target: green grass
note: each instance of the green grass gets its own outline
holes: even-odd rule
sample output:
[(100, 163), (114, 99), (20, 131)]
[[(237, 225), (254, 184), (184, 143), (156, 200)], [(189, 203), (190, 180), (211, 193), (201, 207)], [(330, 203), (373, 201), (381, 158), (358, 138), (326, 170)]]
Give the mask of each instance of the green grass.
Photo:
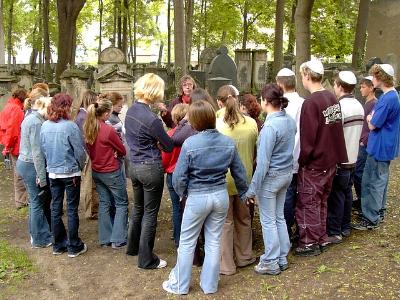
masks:
[(34, 267), (32, 262), (24, 251), (18, 248), (12, 246), (7, 242), (3, 240), (0, 240), (0, 283), (10, 285), (19, 281), (25, 278), (29, 273), (34, 271)]

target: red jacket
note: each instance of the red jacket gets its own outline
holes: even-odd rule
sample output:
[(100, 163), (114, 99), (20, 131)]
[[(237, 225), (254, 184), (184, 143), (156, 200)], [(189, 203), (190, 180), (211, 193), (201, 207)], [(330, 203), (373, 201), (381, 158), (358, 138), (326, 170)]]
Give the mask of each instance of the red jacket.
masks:
[[(175, 145), (172, 152), (168, 153), (162, 151), (162, 163), (164, 170), (165, 173), (173, 173), (174, 170), (181, 150), (181, 147), (176, 147)], [(177, 128), (178, 127), (175, 127), (167, 132), (167, 134), (171, 137)]]
[(4, 147), (3, 153), (10, 153), (14, 156), (19, 156), (19, 149), (21, 129), (21, 124), (23, 120), (24, 116), (23, 107), (23, 103), (17, 98), (10, 98), (5, 106), (3, 110), (0, 114), (0, 142)]

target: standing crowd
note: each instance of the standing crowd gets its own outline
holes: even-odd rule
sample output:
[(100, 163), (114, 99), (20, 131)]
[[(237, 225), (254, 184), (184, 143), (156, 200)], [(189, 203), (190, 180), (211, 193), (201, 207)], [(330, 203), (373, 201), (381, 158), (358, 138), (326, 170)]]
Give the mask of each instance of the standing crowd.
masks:
[[(138, 268), (159, 269), (167, 266), (167, 262), (154, 253), (157, 221), (165, 180), (172, 204), (173, 239), (177, 250), (176, 264), (162, 287), (170, 294), (188, 294), (193, 265), (202, 266), (200, 285), (205, 294), (216, 293), (220, 274), (233, 275), (240, 268), (254, 264), (252, 228), (254, 208), (258, 207), (264, 245), (264, 251), (254, 268), (257, 274), (278, 275), (289, 267), (287, 257), (291, 248), (297, 256), (314, 256), (341, 242), (355, 230), (377, 229), (385, 219), (390, 162), (399, 155), (400, 113), (399, 95), (394, 88), (394, 70), (390, 64), (375, 64), (360, 82), (361, 95), (365, 98), (364, 107), (353, 95), (358, 80), (352, 71), (341, 71), (334, 78), (334, 94), (322, 87), (324, 68), (320, 61), (312, 60), (301, 64), (300, 71), (303, 87), (311, 93), (304, 100), (296, 91), (296, 74), (286, 67), (278, 72), (275, 83), (265, 85), (261, 92), (261, 104), (252, 94), (241, 95), (233, 85), (219, 87), (216, 101), (187, 74), (181, 78), (177, 98), (171, 101), (168, 107), (162, 103), (164, 96), (164, 81), (158, 76), (149, 72), (134, 83), (135, 102), (129, 108), (123, 122), (119, 116), (125, 99), (117, 92), (99, 94), (87, 90), (81, 97), (79, 111), (72, 111), (73, 98), (63, 92), (50, 98), (47, 84), (36, 84), (29, 93), (22, 89), (16, 90), (0, 114), (0, 142), (3, 146), (3, 155), (10, 157), (14, 167), (15, 205), (19, 208), (29, 204), (29, 234), (32, 248), (52, 247), (54, 256), (65, 253), (72, 258), (87, 252), (88, 246), (80, 239), (78, 208), (81, 200), (86, 218), (98, 220), (98, 241), (101, 246), (125, 250), (127, 255), (138, 256)], [(133, 186), (133, 205), (128, 219), (127, 178)], [(358, 222), (351, 223), (352, 209), (358, 215)], [(262, 110), (267, 115), (263, 123), (258, 119)], [(382, 93), (378, 100), (374, 97), (378, 88)], [(65, 212), (67, 227), (62, 220)], [(357, 197), (353, 199), (353, 184)]]

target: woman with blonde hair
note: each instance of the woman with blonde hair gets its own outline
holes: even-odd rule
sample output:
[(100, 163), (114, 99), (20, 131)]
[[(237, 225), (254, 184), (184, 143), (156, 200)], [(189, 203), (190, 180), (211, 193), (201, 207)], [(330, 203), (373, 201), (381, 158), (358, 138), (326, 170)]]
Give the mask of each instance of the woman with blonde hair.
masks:
[[(232, 177), (230, 172), (227, 173), (227, 186), (229, 197), (229, 208), (227, 217), (224, 224), (221, 242), (221, 266), (220, 273), (226, 275), (231, 275), (236, 273), (236, 267), (244, 267), (255, 262), (252, 251), (252, 237), (251, 216), (249, 207), (244, 203), (240, 199)], [(235, 90), (230, 85), (226, 85), (219, 88), (217, 95), (217, 101), (220, 108), (220, 116), (217, 118), (216, 127), (218, 131), (234, 140), (241, 160), (245, 168), (247, 180), (250, 181), (252, 175), (254, 155), (258, 133), (258, 129), (255, 120), (241, 113)]]
[[(116, 249), (126, 245), (127, 230), (128, 200), (126, 186), (120, 161), (117, 157), (122, 157), (126, 155), (125, 148), (117, 133), (113, 127), (104, 123), (108, 119), (111, 113), (112, 107), (112, 102), (107, 99), (100, 99), (97, 103), (91, 104), (88, 108), (88, 113), (87, 118), (84, 124), (84, 133), (86, 145), (92, 164), (92, 174), (100, 200), (99, 205), (99, 219), (98, 223), (99, 233), (99, 241), (102, 246), (111, 246)], [(115, 204), (115, 213), (113, 208)]]
[[(92, 220), (98, 219), (98, 211), (99, 201), (94, 182), (92, 178), (92, 165), (89, 156), (82, 172), (82, 176), (81, 191), (80, 197), (81, 201), (84, 205), (85, 218)], [(74, 121), (78, 126), (80, 130), (83, 138), (84, 134), (84, 128), (83, 130), (84, 123), (87, 117), (87, 110), (90, 105), (96, 103), (98, 98), (96, 93), (90, 90), (86, 90), (82, 95), (81, 100), (80, 98), (81, 105)]]
[(158, 102), (163, 100), (164, 94), (164, 81), (158, 76), (152, 73), (148, 73), (138, 79), (134, 85), (134, 93), (136, 101), (128, 110), (125, 120), (126, 138), (130, 151), (130, 177), (132, 181), (134, 196), (134, 203), (128, 233), (128, 238), (127, 255), (138, 255), (138, 264), (139, 268), (150, 269), (157, 269), (166, 267), (167, 263), (155, 255), (153, 251), (157, 222), (157, 218), (164, 186), (164, 174), (161, 159), (161, 153), (160, 148), (166, 152), (171, 152), (174, 146), (171, 139), (164, 130), (162, 122), (155, 113), (152, 112), (151, 106)]
[(25, 117), (31, 113), (34, 102), (38, 99), (42, 97), (48, 97), (49, 95), (48, 90), (43, 89), (39, 87), (35, 87), (37, 88), (32, 89), (28, 96), (24, 101), (24, 105)]
[(51, 219), (49, 214), (50, 202), (51, 198), (40, 197), (43, 194), (49, 195), (49, 190), (46, 172), (46, 165), (44, 155), (41, 149), (40, 135), (40, 131), (43, 123), (47, 117), (47, 108), (50, 103), (51, 97), (44, 97), (37, 99), (33, 97), (30, 99), (35, 99), (32, 103), (32, 111), (23, 121), (21, 125), (21, 139), (19, 156), (16, 164), (17, 170), (23, 180), (29, 196), (30, 201), (29, 210), (29, 228), (31, 239), (31, 246), (34, 248), (42, 248), (52, 246)]

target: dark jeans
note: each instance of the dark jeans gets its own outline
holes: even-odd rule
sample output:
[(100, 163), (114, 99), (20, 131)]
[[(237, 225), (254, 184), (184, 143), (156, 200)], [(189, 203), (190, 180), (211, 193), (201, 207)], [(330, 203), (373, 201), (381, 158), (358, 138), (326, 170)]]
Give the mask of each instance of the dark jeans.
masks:
[(128, 233), (127, 255), (138, 255), (138, 264), (139, 268), (149, 269), (153, 269), (157, 267), (159, 263), (159, 258), (153, 252), (157, 223), (157, 218), (163, 191), (164, 181), (164, 173), (161, 163), (155, 162), (147, 164), (131, 164), (130, 175), (132, 182), (134, 197), (134, 204), (131, 216)]
[[(73, 254), (79, 252), (83, 249), (84, 245), (78, 235), (79, 223), (79, 218), (78, 211), (80, 196), (80, 187), (81, 177), (72, 177), (66, 178), (50, 179), (50, 185), (52, 196), (52, 213), (51, 217), (52, 221), (52, 231), (54, 239), (53, 251), (60, 252), (67, 250), (69, 254)], [(68, 236), (62, 219), (63, 211), (64, 191), (66, 194), (68, 227)]]
[(166, 182), (169, 192), (172, 204), (172, 210), (173, 230), (173, 234), (176, 248), (177, 247), (179, 246), (180, 232), (181, 232), (182, 216), (183, 214), (180, 205), (180, 197), (175, 191), (172, 184), (172, 173), (168, 173), (166, 177)]
[(366, 146), (362, 146), (360, 145), (355, 169), (354, 174), (354, 188), (356, 193), (357, 199), (353, 202), (353, 206), (359, 210), (361, 210), (361, 185), (365, 164), (367, 157), (368, 154), (366, 150)]
[(351, 213), (353, 197), (352, 192), (352, 186), (354, 173), (354, 169), (349, 169), (337, 168), (335, 176), (333, 180), (332, 189), (328, 201), (327, 232), (329, 236), (334, 235), (341, 235), (342, 232), (346, 231), (351, 230)]
[(299, 230), (299, 246), (302, 247), (309, 245), (317, 244), (322, 245), (328, 241), (326, 231), (327, 209), (327, 201), (331, 191), (333, 179), (336, 171), (336, 165), (326, 170), (318, 170), (302, 168), (298, 174), (298, 199), (295, 214)]
[(285, 198), (284, 209), (284, 215), (287, 227), (288, 233), (291, 239), (294, 233), (292, 229), (292, 228), (295, 223), (295, 210), (297, 199), (297, 174), (293, 174), (292, 180), (288, 189), (287, 190)]

